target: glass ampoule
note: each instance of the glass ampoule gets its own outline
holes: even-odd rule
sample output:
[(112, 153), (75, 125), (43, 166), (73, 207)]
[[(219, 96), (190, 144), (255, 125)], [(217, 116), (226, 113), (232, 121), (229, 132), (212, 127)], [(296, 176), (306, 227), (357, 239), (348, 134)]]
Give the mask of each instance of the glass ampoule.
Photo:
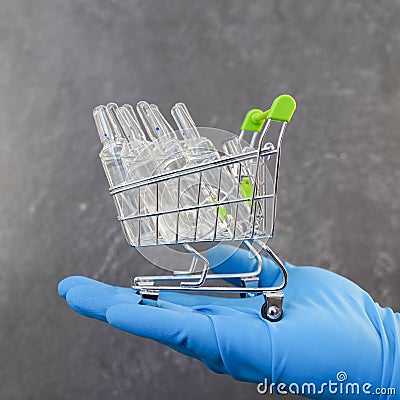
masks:
[[(201, 221), (206, 229), (206, 234), (201, 237), (204, 239), (213, 240), (214, 238), (219, 239), (231, 237), (227, 228), (226, 211), (223, 206), (218, 207), (218, 215), (216, 207), (209, 207), (210, 204), (214, 204), (217, 200), (218, 196), (218, 189), (212, 185), (207, 177), (212, 172), (208, 171), (203, 171), (200, 177), (200, 173), (194, 174), (193, 176), (197, 182), (201, 181), (193, 195), (197, 198), (201, 207), (200, 209)], [(161, 122), (169, 136), (173, 137), (179, 145), (181, 151), (185, 153), (189, 167), (200, 164), (197, 159), (198, 153), (194, 158), (192, 153), (187, 151), (184, 141), (179, 140), (177, 134), (165, 118), (161, 113), (156, 105), (151, 105), (152, 108), (155, 114)]]
[[(99, 154), (102, 165), (110, 187), (114, 187), (124, 183), (127, 178), (127, 173), (121, 159), (121, 154), (124, 143), (123, 138), (114, 130), (112, 122), (110, 118), (110, 111), (105, 105), (100, 105), (95, 108), (93, 112), (93, 116), (99, 135), (103, 147)], [(117, 211), (119, 216), (129, 215), (135, 211), (135, 205), (129, 197), (124, 192), (113, 196)], [(122, 228), (128, 242), (136, 245), (138, 238), (138, 231), (133, 223), (122, 223)]]
[[(197, 226), (197, 236), (203, 240), (210, 240), (226, 238), (227, 229), (224, 214), (217, 214), (215, 207), (206, 206), (216, 201), (216, 197), (212, 187), (207, 182), (204, 178), (204, 172), (200, 173), (193, 173), (189, 176), (183, 177), (183, 190), (181, 190), (181, 198), (185, 205), (192, 203), (199, 206)], [(177, 134), (155, 104), (150, 105), (158, 122), (163, 129), (167, 136), (173, 138), (175, 145), (179, 147), (180, 152), (183, 153), (187, 166), (191, 166), (198, 165), (190, 158), (190, 154), (186, 150), (181, 140), (179, 140)]]
[[(130, 180), (135, 181), (147, 178), (160, 173), (157, 162), (154, 160), (152, 149), (149, 147), (150, 143), (147, 139), (139, 124), (132, 106), (126, 104), (120, 108), (118, 115), (122, 126), (128, 139), (126, 146), (124, 146), (121, 157), (125, 166), (129, 172)], [(160, 212), (160, 201), (156, 198), (160, 196), (160, 189), (164, 184), (160, 182), (158, 192), (155, 184), (146, 185), (141, 187), (136, 196), (140, 197), (140, 214)], [(168, 215), (159, 216), (157, 222), (157, 216), (151, 217), (152, 225), (157, 226), (160, 240), (166, 243), (172, 243), (176, 240), (176, 236), (168, 227), (171, 223), (171, 217)]]
[[(157, 160), (161, 173), (179, 170), (191, 165), (178, 140), (174, 131), (162, 115), (155, 105), (151, 106), (147, 103), (143, 101), (138, 103), (137, 107), (138, 113), (149, 136), (152, 140), (152, 148), (154, 156)], [(170, 180), (163, 188), (165, 194), (161, 197), (161, 201), (163, 210), (191, 207), (196, 207), (204, 195), (201, 186), (199, 189), (199, 180), (195, 173)], [(210, 239), (214, 232), (214, 220), (208, 211), (195, 209), (178, 213), (180, 218), (176, 221), (177, 214), (170, 214), (175, 216), (174, 224), (171, 228), (178, 226), (178, 234), (180, 240), (187, 240)]]
[[(257, 168), (257, 155), (241, 162), (239, 167), (239, 163), (234, 163), (230, 169), (232, 175), (241, 183), (240, 190), (242, 197), (251, 199), (255, 185), (255, 179), (258, 183), (257, 188), (257, 192), (266, 194), (268, 187), (270, 191), (273, 186), (272, 178), (263, 160), (261, 160), (261, 165)], [(261, 234), (272, 232), (273, 217), (273, 200), (265, 198), (261, 201), (256, 201), (253, 208), (254, 217), (255, 231)], [(252, 138), (250, 144), (246, 143), (243, 139), (244, 131), (242, 131), (239, 137), (233, 137), (225, 141), (222, 145), (224, 153), (229, 156), (236, 156), (254, 152), (256, 151), (255, 144), (260, 132), (253, 132)], [(252, 201), (248, 201), (249, 209)]]
[[(184, 145), (192, 164), (201, 164), (218, 160), (220, 159), (220, 155), (211, 141), (207, 138), (201, 136), (185, 104), (178, 103), (172, 108), (171, 113), (183, 137)], [(207, 170), (203, 172), (205, 185), (212, 191), (214, 197), (211, 201), (215, 202), (217, 198), (221, 201), (227, 201), (238, 200), (239, 187), (239, 183), (226, 167), (221, 167), (217, 174), (214, 170)], [(226, 224), (228, 232), (227, 236), (244, 237), (248, 233), (251, 221), (249, 208), (244, 201), (235, 203), (228, 204), (218, 207), (220, 216), (219, 223), (223, 220)]]
[[(151, 157), (146, 151), (148, 143), (145, 136), (132, 116), (133, 108), (128, 106), (120, 107), (112, 103), (107, 106), (114, 131), (116, 132), (116, 136), (121, 137), (123, 145), (120, 155), (123, 166), (126, 174), (125, 183), (139, 180), (151, 176), (155, 167)], [(157, 233), (160, 237), (160, 231), (157, 231), (156, 224), (156, 217), (127, 218), (123, 223), (136, 233), (135, 241), (131, 244), (139, 246), (153, 245), (157, 243)], [(121, 195), (125, 196), (129, 201), (131, 205), (131, 210), (124, 210), (124, 216), (133, 217), (150, 213), (154, 211), (152, 204), (156, 204), (156, 199), (152, 195), (148, 186), (125, 190)]]
[[(254, 146), (258, 136), (260, 132), (253, 132), (252, 138), (250, 144), (248, 144), (243, 140), (243, 136), (244, 132), (242, 131), (239, 137), (233, 137), (227, 140), (222, 144), (222, 148), (225, 154), (229, 156), (234, 156), (252, 152), (256, 150)], [(242, 163), (241, 178), (246, 177), (246, 179), (251, 179), (251, 177), (254, 177), (256, 168), (256, 160), (257, 159), (253, 158)], [(233, 172), (236, 177), (238, 171), (234, 170)]]
[[(124, 147), (121, 155), (124, 165), (128, 171), (130, 180), (135, 181), (148, 178), (154, 175), (159, 175), (161, 171), (155, 158), (152, 150), (151, 145), (134, 116), (134, 112), (131, 106), (125, 105), (120, 107), (117, 114), (128, 141)], [(162, 201), (160, 200), (163, 195), (172, 202), (169, 192), (165, 190), (165, 183), (161, 181), (158, 185), (158, 191), (156, 184), (149, 184), (136, 189), (134, 196), (140, 200), (140, 214), (151, 213), (157, 213), (162, 211)], [(147, 217), (151, 222), (151, 224), (158, 233), (161, 242), (168, 243), (174, 243), (176, 239), (175, 229), (170, 228), (174, 226), (173, 221), (177, 221), (169, 214), (159, 216)]]

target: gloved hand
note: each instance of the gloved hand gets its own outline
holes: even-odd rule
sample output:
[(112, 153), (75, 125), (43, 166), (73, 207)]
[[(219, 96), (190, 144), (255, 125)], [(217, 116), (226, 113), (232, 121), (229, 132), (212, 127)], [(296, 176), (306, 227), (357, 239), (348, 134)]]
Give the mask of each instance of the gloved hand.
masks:
[[(284, 317), (278, 322), (269, 322), (261, 317), (260, 310), (264, 300), (262, 295), (251, 298), (225, 298), (161, 292), (157, 307), (138, 305), (140, 298), (131, 288), (115, 287), (83, 277), (69, 277), (60, 282), (58, 289), (60, 296), (64, 297), (71, 308), (82, 315), (104, 321), (117, 328), (142, 337), (150, 338), (186, 355), (199, 359), (215, 372), (229, 374), (237, 380), (272, 383), (276, 392), (296, 392), (311, 398), (334, 399), (364, 398), (391, 399), (400, 397), (399, 331), (399, 315), (388, 308), (382, 308), (361, 288), (349, 280), (329, 271), (314, 267), (298, 267), (285, 263), (290, 278), (284, 292)], [(210, 250), (207, 256), (216, 273), (248, 272), (256, 269), (256, 260), (250, 257), (246, 250), (240, 249), (225, 261), (229, 246), (217, 246)], [(274, 286), (281, 280), (280, 270), (270, 259), (264, 259), (260, 282), (261, 286)], [(377, 388), (397, 388), (397, 396), (373, 394)], [(359, 384), (360, 395), (352, 395), (351, 388), (345, 389), (348, 383)], [(329, 381), (338, 385), (329, 388)], [(341, 389), (338, 383), (345, 378)], [(312, 384), (301, 389), (304, 383)]]

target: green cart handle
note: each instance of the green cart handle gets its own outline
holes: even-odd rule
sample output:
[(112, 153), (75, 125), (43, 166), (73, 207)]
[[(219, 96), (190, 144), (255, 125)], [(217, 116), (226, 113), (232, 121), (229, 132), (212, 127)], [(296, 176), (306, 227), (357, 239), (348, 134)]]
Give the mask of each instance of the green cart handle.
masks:
[(265, 120), (269, 119), (275, 121), (285, 122), (289, 122), (293, 115), (296, 108), (296, 103), (293, 97), (289, 95), (285, 94), (277, 97), (273, 102), (269, 110), (263, 111), (259, 109), (251, 109), (246, 115), (241, 126), (241, 130), (248, 131), (259, 132), (264, 124)]

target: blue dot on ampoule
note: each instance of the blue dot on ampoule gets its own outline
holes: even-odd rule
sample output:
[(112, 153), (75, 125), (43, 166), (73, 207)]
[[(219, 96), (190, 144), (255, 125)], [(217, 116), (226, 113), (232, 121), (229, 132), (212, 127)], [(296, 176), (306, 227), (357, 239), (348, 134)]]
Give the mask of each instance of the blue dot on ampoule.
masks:
[(159, 131), (159, 127), (156, 127), (155, 130), (158, 131)]

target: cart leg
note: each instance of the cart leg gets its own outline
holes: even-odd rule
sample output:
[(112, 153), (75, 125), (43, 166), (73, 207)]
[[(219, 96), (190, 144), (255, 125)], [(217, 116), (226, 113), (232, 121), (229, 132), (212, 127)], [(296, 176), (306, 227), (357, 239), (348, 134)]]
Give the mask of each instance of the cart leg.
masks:
[(277, 322), (282, 318), (283, 314), (283, 301), (284, 295), (282, 291), (276, 291), (274, 292), (263, 292), (265, 303), (262, 305), (261, 312), (262, 317), (272, 322)]
[[(257, 276), (253, 276), (255, 277), (246, 278), (242, 278), (241, 281), (243, 287), (246, 288), (255, 288), (259, 287), (259, 277)], [(245, 292), (247, 293), (242, 293), (239, 295), (243, 298), (248, 297), (253, 297), (257, 294), (253, 293)]]
[(159, 294), (159, 291), (157, 290), (142, 289), (141, 291), (140, 289), (141, 299), (140, 304), (153, 306), (157, 306), (157, 302)]
[[(181, 284), (182, 287), (198, 287), (202, 286), (205, 282), (206, 280), (209, 267), (209, 263), (206, 257), (205, 257), (191, 246), (187, 244), (182, 245), (184, 246), (185, 250), (191, 253), (197, 258), (203, 261), (203, 268), (201, 273), (200, 274), (200, 278), (196, 281), (182, 281)], [(194, 269), (196, 264), (192, 263), (192, 269), (193, 267)]]

